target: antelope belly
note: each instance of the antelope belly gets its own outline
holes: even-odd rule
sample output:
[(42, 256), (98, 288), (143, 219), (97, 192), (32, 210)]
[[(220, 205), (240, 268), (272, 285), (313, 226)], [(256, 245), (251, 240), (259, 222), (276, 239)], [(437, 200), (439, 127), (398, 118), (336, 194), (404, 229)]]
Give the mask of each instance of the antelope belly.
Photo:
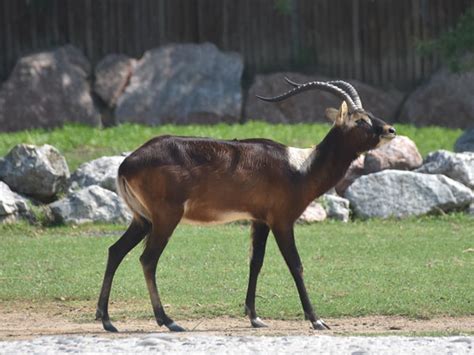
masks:
[(232, 222), (240, 220), (250, 220), (254, 218), (248, 213), (240, 211), (226, 211), (208, 210), (201, 208), (197, 206), (192, 206), (187, 201), (184, 206), (184, 213), (181, 222), (183, 223), (195, 225), (204, 225), (223, 224)]
[(183, 217), (181, 220), (182, 223), (194, 225), (208, 225), (223, 224), (232, 222), (240, 220), (248, 220), (253, 219), (251, 215), (247, 213), (243, 212), (228, 211), (226, 212), (221, 212), (218, 214), (214, 214), (212, 217), (206, 218), (183, 215)]

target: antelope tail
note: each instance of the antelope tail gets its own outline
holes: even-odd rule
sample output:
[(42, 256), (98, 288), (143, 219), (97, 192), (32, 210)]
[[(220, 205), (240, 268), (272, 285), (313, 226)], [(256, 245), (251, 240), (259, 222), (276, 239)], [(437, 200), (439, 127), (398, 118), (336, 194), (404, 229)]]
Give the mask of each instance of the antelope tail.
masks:
[(134, 215), (139, 220), (144, 219), (149, 222), (151, 222), (151, 218), (149, 213), (144, 205), (139, 199), (130, 186), (124, 176), (118, 175), (116, 182), (117, 191), (118, 193), (127, 205)]

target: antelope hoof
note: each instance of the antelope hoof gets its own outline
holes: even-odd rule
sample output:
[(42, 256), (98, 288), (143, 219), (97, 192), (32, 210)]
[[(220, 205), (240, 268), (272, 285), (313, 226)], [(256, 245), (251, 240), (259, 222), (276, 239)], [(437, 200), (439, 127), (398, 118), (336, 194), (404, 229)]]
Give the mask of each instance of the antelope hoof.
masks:
[(263, 322), (259, 317), (255, 317), (257, 318), (250, 319), (251, 323), (251, 325), (255, 328), (261, 328), (268, 327), (268, 325)]
[(175, 332), (182, 332), (186, 331), (186, 330), (177, 324), (173, 321), (172, 323), (166, 324), (166, 326), (170, 331)]
[(312, 322), (312, 324), (314, 329), (317, 330), (328, 330), (332, 329), (321, 319), (316, 320), (318, 321)]
[(115, 328), (109, 320), (103, 321), (105, 320), (102, 321), (103, 327), (106, 331), (117, 333), (115, 332), (118, 332), (117, 328)]

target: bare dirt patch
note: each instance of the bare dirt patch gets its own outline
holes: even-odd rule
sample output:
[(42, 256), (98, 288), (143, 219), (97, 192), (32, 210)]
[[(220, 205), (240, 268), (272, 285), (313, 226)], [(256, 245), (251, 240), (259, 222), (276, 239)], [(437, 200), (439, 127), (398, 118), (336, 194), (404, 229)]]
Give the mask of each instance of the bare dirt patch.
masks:
[[(103, 331), (100, 321), (84, 320), (84, 315), (88, 316), (94, 314), (94, 309), (89, 306), (76, 306), (57, 301), (38, 304), (32, 304), (28, 302), (0, 302), (0, 340), (12, 340), (25, 339), (47, 335), (80, 335), (118, 337), (151, 333), (167, 332), (166, 328), (157, 326), (153, 319), (121, 319), (114, 322), (120, 333), (114, 334)], [(332, 329), (323, 333), (326, 335), (349, 335), (382, 334), (402, 335), (427, 334), (474, 333), (474, 316), (454, 317), (442, 317), (430, 319), (412, 319), (395, 316), (371, 316), (367, 317), (325, 319)], [(265, 320), (269, 327), (257, 329), (252, 328), (247, 318), (217, 317), (185, 320), (175, 319), (190, 332), (197, 334), (202, 333), (210, 335), (255, 336), (265, 335), (272, 336), (299, 335), (313, 335), (322, 333), (312, 330), (308, 321), (300, 320), (277, 320), (269, 319)]]

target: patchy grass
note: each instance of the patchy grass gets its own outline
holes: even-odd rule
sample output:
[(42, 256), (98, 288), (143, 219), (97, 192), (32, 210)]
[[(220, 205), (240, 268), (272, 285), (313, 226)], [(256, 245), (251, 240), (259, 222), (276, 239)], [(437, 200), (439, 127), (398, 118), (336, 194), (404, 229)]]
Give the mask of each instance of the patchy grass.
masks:
[[(4, 155), (15, 145), (19, 143), (40, 144), (50, 144), (56, 147), (65, 155), (71, 170), (75, 170), (80, 163), (102, 156), (118, 154), (125, 151), (133, 150), (150, 138), (158, 135), (165, 134), (204, 136), (226, 139), (259, 137), (272, 139), (288, 145), (300, 147), (309, 147), (320, 142), (330, 128), (328, 124), (321, 123), (307, 124), (272, 124), (261, 122), (250, 122), (243, 124), (193, 125), (185, 126), (167, 125), (152, 127), (134, 124), (124, 124), (110, 128), (100, 129), (79, 125), (67, 125), (62, 128), (51, 130), (34, 130), (9, 133), (0, 133), (0, 156)], [(445, 149), (452, 150), (456, 139), (461, 134), (461, 130), (436, 127), (426, 127), (418, 128), (411, 125), (401, 124), (395, 124), (399, 134), (406, 135), (415, 141), (422, 155), (437, 149)]]
[[(297, 242), (305, 268), (305, 278), (309, 293), (318, 312), (326, 317), (377, 315), (399, 315), (421, 318), (437, 316), (458, 316), (474, 314), (474, 284), (471, 280), (474, 273), (474, 218), (456, 214), (439, 217), (428, 217), (404, 220), (378, 220), (358, 221), (348, 224), (336, 222), (296, 226)], [(98, 295), (105, 266), (108, 248), (123, 231), (124, 226), (91, 225), (76, 227), (39, 228), (21, 224), (0, 226), (0, 301), (27, 300), (34, 302), (57, 300), (94, 304)], [(242, 314), (248, 274), (249, 227), (243, 223), (209, 228), (186, 226), (179, 226), (162, 257), (158, 266), (158, 281), (163, 301), (172, 316), (192, 317)], [(263, 317), (279, 319), (302, 318), (302, 312), (295, 286), (272, 237), (268, 244), (266, 258), (257, 289), (257, 308)], [(150, 317), (151, 309), (138, 257), (143, 247), (139, 246), (128, 255), (117, 272), (111, 300), (120, 303), (134, 304), (133, 317)], [(111, 310), (114, 316), (128, 316), (119, 310)]]

